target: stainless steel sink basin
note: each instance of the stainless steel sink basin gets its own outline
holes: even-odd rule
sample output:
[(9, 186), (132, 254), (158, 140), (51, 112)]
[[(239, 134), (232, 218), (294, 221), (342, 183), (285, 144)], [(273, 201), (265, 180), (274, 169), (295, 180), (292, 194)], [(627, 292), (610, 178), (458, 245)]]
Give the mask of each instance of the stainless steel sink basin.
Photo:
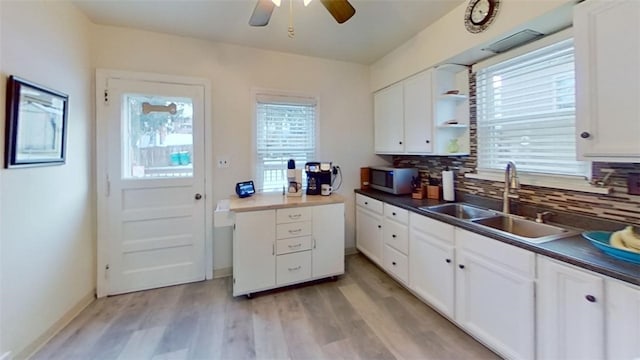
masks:
[(540, 223), (533, 221), (505, 215), (501, 215), (488, 218), (478, 219), (472, 220), (473, 223), (487, 227), (494, 231), (529, 242), (536, 243), (542, 243), (578, 234), (578, 231), (576, 231), (548, 224)]
[(439, 205), (420, 207), (419, 209), (430, 212), (451, 216), (460, 219), (470, 220), (497, 216), (499, 213), (464, 203), (448, 203)]

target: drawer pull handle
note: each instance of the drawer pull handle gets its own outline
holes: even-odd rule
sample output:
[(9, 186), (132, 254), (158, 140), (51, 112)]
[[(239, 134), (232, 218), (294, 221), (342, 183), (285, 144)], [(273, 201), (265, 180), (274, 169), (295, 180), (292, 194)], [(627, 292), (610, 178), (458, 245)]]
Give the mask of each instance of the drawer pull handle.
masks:
[(302, 243), (297, 243), (299, 244), (289, 245), (287, 246), (291, 249), (301, 247)]
[(445, 259), (446, 263), (451, 263), (451, 259), (446, 259), (446, 261)]
[(396, 234), (392, 234), (392, 238), (396, 238)]
[(296, 229), (291, 229), (287, 231), (291, 234), (302, 232), (301, 231), (303, 230), (300, 228)]
[(460, 269), (464, 269), (465, 267), (465, 265), (461, 264), (459, 265), (458, 265)]
[(298, 266), (293, 268), (288, 268), (288, 271), (296, 271), (301, 269), (301, 265)]
[(592, 295), (586, 295), (585, 297), (587, 301), (594, 303), (596, 302), (596, 297)]
[(301, 214), (291, 214), (289, 215), (288, 215), (290, 219), (296, 219), (301, 217), (303, 215)]
[(396, 262), (395, 261), (391, 263), (393, 264), (391, 265), (396, 266)]

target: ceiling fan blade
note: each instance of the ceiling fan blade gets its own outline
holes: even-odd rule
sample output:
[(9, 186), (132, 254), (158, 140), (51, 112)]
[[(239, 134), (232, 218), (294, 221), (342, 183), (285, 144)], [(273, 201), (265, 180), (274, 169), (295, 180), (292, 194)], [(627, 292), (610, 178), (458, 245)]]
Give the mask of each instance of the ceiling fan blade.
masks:
[(266, 26), (269, 22), (271, 16), (274, 9), (275, 5), (271, 0), (258, 0), (253, 12), (249, 21), (249, 25), (254, 26)]
[(321, 0), (321, 2), (324, 6), (335, 19), (338, 23), (342, 24), (351, 18), (355, 14), (355, 10), (353, 6), (346, 0)]

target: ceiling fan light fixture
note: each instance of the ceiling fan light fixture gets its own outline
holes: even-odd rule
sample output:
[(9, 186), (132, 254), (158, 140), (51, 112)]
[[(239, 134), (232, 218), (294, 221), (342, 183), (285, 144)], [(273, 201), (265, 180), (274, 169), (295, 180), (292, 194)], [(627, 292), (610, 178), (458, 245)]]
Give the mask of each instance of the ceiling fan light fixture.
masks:
[(281, 0), (272, 0), (272, 2), (276, 5), (274, 6), (280, 7), (281, 3)]
[(304, 0), (304, 5), (305, 7), (309, 5), (310, 4), (312, 0)]

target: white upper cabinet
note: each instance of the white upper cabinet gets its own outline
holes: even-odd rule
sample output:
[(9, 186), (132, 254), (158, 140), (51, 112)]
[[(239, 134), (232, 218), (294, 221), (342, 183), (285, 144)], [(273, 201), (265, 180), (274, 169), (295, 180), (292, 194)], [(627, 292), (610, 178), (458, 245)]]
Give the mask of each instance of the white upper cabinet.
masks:
[(414, 154), (418, 154), (431, 153), (433, 141), (432, 134), (433, 130), (432, 125), (432, 108), (430, 99), (432, 98), (432, 71), (428, 70), (418, 74), (408, 79), (403, 82), (404, 92), (404, 119), (405, 141), (405, 153)]
[(374, 93), (374, 110), (375, 152), (379, 154), (455, 155), (469, 154), (469, 125), (468, 80), (467, 67), (458, 65), (443, 65), (436, 68), (428, 69), (392, 86)]
[(574, 30), (576, 57), (576, 122), (577, 150), (579, 159), (624, 162), (640, 162), (640, 66), (640, 2), (633, 0), (627, 1), (589, 0), (575, 6), (574, 19)]
[(404, 152), (404, 117), (403, 88), (402, 84), (396, 84), (374, 94), (374, 122), (375, 144), (375, 152), (383, 154), (398, 154)]

